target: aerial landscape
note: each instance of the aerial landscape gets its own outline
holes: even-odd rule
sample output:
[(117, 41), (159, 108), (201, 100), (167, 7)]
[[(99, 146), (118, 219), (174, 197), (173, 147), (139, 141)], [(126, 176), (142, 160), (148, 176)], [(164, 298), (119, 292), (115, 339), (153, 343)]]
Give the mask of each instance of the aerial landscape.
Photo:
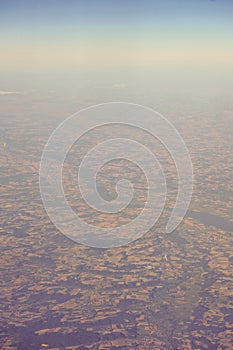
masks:
[[(1, 288), (0, 293), (0, 348), (4, 350), (98, 350), (204, 350), (233, 350), (233, 109), (233, 25), (231, 20), (233, 13), (233, 3), (227, 0), (217, 1), (148, 0), (142, 1), (52, 1), (18, 1), (0, 1), (0, 37), (3, 54), (0, 58), (0, 178), (1, 182), (0, 239)], [(112, 159), (101, 167), (95, 180), (98, 192), (109, 204), (116, 196), (116, 183), (125, 178), (133, 185), (134, 195), (130, 204), (118, 212), (102, 212), (90, 206), (82, 195), (77, 175), (85, 154), (108, 139), (130, 139), (142, 144), (157, 157), (166, 179), (166, 203), (158, 220), (147, 232), (125, 244), (116, 244), (109, 247), (80, 243), (79, 237), (90, 234), (75, 226), (77, 240), (70, 237), (56, 227), (44, 203), (41, 193), (41, 162), (43, 151), (54, 130), (69, 117), (85, 107), (118, 101), (147, 106), (163, 115), (179, 132), (189, 152), (193, 171), (193, 188), (191, 201), (185, 216), (172, 232), (167, 232), (166, 226), (177, 199), (179, 168), (166, 147), (153, 135), (132, 125), (108, 124), (92, 128), (77, 139), (68, 152), (61, 171), (62, 183), (67, 202), (77, 216), (89, 225), (110, 230), (128, 224), (138, 216), (147, 202), (148, 176), (137, 164), (121, 157)], [(157, 173), (147, 159), (144, 160), (155, 178)], [(56, 183), (58, 179), (47, 177), (48, 183)], [(142, 231), (147, 222), (141, 221), (138, 228)], [(51, 201), (55, 211), (59, 209), (52, 197)], [(137, 150), (132, 149), (133, 157), (138, 158)], [(51, 169), (55, 163), (51, 155)]]

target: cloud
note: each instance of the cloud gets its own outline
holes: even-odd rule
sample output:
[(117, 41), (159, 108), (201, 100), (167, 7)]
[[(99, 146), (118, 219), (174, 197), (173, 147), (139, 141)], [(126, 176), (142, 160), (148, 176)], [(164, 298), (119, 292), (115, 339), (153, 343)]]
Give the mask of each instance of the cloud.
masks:
[(10, 95), (14, 94), (12, 95), (17, 94), (21, 94), (19, 92), (11, 91), (1, 91), (0, 89), (0, 95)]
[(115, 83), (117, 84), (102, 86), (95, 86), (95, 89), (124, 89), (128, 86), (124, 83)]

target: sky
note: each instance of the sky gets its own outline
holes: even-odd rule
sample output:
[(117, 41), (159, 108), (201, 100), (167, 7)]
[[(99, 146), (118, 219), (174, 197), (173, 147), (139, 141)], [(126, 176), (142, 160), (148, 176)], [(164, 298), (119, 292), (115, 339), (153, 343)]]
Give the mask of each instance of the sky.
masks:
[[(174, 85), (178, 82), (180, 77), (186, 78), (187, 74), (193, 74), (192, 78), (196, 80), (196, 73), (191, 73), (197, 70), (199, 78), (210, 80), (212, 73), (202, 78), (203, 73), (211, 69), (216, 72), (216, 82), (223, 73), (223, 83), (232, 74), (233, 64), (233, 0), (227, 0), (86, 0), (0, 0), (0, 71), (2, 78), (0, 82), (0, 90), (9, 90), (13, 88), (7, 80), (14, 79), (16, 89), (27, 81), (22, 76), (29, 75), (32, 82), (35, 75), (39, 73), (41, 81), (47, 76), (55, 75), (59, 81), (65, 77), (68, 85), (71, 76), (80, 78), (80, 86), (86, 84), (86, 80), (101, 86), (108, 86), (109, 81), (117, 86), (123, 86), (128, 78), (134, 81), (133, 75), (138, 77), (137, 84), (144, 77), (146, 86), (146, 76), (151, 76), (152, 72), (156, 71), (156, 79), (166, 80), (166, 74), (173, 77)], [(21, 80), (17, 84), (17, 77), (21, 73)]]

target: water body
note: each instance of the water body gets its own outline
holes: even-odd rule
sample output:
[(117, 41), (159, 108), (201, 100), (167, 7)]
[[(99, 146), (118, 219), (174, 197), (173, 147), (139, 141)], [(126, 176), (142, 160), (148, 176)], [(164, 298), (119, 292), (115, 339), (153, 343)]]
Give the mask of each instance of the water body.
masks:
[(188, 211), (186, 216), (190, 217), (196, 220), (197, 220), (206, 226), (214, 226), (219, 229), (221, 229), (225, 231), (228, 231), (233, 232), (233, 222), (232, 222), (226, 218), (225, 218), (215, 215), (206, 212)]

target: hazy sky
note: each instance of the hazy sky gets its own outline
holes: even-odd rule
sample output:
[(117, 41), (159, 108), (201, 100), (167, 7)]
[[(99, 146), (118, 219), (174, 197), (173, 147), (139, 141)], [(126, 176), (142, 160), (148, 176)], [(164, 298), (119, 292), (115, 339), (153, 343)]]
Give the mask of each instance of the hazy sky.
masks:
[[(157, 85), (157, 89), (170, 88), (173, 92), (174, 88), (187, 91), (190, 87), (198, 89), (216, 89), (228, 91), (233, 87), (233, 0), (67, 0), (0, 0), (0, 71), (1, 79), (0, 90), (25, 89), (30, 85), (31, 89), (40, 84), (48, 88), (64, 86), (67, 91), (79, 86), (106, 87), (114, 85), (135, 87), (147, 89), (151, 83), (151, 89)], [(52, 80), (48, 82), (49, 76), (53, 76)]]
[(26, 70), (30, 69), (43, 70), (86, 68), (122, 67), (142, 66), (171, 63), (175, 64), (194, 63), (233, 63), (233, 47), (232, 43), (233, 35), (233, 0), (133, 0), (0, 0), (0, 35), (1, 49), (0, 60), (1, 70)]

